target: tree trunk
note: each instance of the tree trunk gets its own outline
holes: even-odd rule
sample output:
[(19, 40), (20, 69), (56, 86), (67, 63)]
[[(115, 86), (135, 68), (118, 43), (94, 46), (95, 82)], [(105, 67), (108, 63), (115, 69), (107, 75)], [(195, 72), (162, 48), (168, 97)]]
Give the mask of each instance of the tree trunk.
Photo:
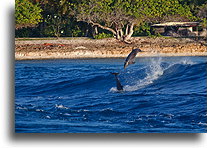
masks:
[(98, 27), (96, 26), (94, 26), (94, 32), (96, 36), (99, 32), (98, 31)]
[(121, 42), (123, 39), (123, 33), (122, 29), (116, 29), (116, 39), (120, 40)]
[(126, 35), (128, 34), (129, 26), (128, 24), (127, 24), (125, 32), (125, 36)]
[(85, 31), (85, 37), (88, 37), (88, 33), (89, 31), (88, 26)]
[(123, 38), (123, 32), (121, 28), (119, 31), (121, 38)]
[(93, 26), (99, 27), (103, 29), (107, 30), (113, 33), (113, 34), (116, 38), (118, 40), (126, 43), (130, 43), (128, 40), (130, 39), (134, 31), (133, 30), (135, 24), (133, 23), (129, 24), (131, 25), (127, 24), (125, 32), (125, 35), (123, 32), (122, 28), (116, 28), (115, 30), (111, 28), (100, 25), (102, 24), (92, 22), (91, 20), (90, 22), (87, 23), (89, 23)]
[(117, 40), (120, 40), (121, 38), (118, 30), (117, 30), (115, 35)]
[(92, 35), (94, 39), (95, 37), (98, 33), (98, 28), (99, 27), (92, 25)]
[(134, 25), (134, 23), (132, 23), (128, 29), (128, 24), (127, 26), (125, 36), (123, 40), (126, 41), (130, 39), (133, 34), (134, 30), (133, 31)]

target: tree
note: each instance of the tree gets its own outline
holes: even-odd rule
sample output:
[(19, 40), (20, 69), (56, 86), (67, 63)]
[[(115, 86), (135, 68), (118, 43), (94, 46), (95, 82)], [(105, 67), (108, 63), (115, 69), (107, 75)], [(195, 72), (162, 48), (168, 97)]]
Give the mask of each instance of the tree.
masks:
[(32, 3), (28, 0), (16, 0), (15, 3), (15, 24), (16, 22), (15, 28), (17, 29), (25, 27), (33, 27), (38, 24), (42, 20), (42, 16), (41, 14), (42, 10), (39, 6), (38, 4), (34, 4)]
[(116, 38), (121, 41), (128, 42), (134, 31), (134, 26), (139, 25), (144, 22), (159, 22), (169, 18), (173, 17), (177, 19), (180, 17), (185, 18), (189, 18), (193, 16), (190, 10), (187, 5), (181, 5), (178, 0), (167, 0), (169, 1), (163, 0), (90, 0), (84, 1), (86, 0), (80, 0), (77, 5), (76, 13), (76, 17), (78, 21), (82, 21), (86, 22), (91, 25), (110, 31)]
[(204, 4), (198, 7), (198, 10), (197, 15), (202, 22), (201, 24), (204, 30), (205, 29), (206, 31), (207, 25), (207, 3), (205, 4)]
[[(76, 17), (78, 21), (82, 21), (86, 22), (91, 25), (91, 26), (96, 27), (110, 31), (119, 40), (125, 40), (130, 36), (133, 34), (133, 28), (135, 23), (132, 15), (131, 17), (129, 13), (130, 2), (126, 1), (122, 1), (118, 0), (119, 1), (109, 0), (92, 0), (86, 1), (82, 0), (78, 5), (78, 7)], [(125, 31), (124, 35), (123, 28), (126, 27)]]
[(70, 24), (71, 16), (71, 9), (73, 6), (73, 4), (69, 1), (71, 0), (43, 0), (41, 1), (42, 9), (44, 10), (43, 17), (44, 15), (44, 19), (43, 21), (46, 28), (46, 30), (50, 30), (49, 33), (59, 38), (64, 31), (65, 26), (68, 24)]

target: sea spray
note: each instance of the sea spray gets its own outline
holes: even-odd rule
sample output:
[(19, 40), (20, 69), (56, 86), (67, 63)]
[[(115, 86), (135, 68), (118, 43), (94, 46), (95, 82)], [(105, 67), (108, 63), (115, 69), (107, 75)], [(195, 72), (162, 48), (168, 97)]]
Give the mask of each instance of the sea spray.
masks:
[(162, 58), (160, 57), (158, 58), (151, 58), (149, 63), (151, 64), (146, 68), (146, 77), (145, 77), (142, 79), (137, 80), (136, 84), (134, 85), (128, 85), (124, 86), (124, 91), (135, 91), (148, 85), (152, 83), (153, 83), (153, 81), (159, 78), (163, 73), (164, 69), (161, 65), (162, 61)]
[(193, 65), (197, 63), (192, 61), (188, 58), (183, 58), (185, 59), (180, 59), (182, 60), (178, 61), (178, 64), (187, 65)]
[[(130, 75), (126, 77), (129, 79), (125, 81), (128, 83), (130, 83), (130, 81), (133, 81), (133, 84), (128, 84), (124, 86), (124, 91), (135, 91), (147, 86), (147, 85), (151, 84), (161, 76), (162, 76), (165, 70), (170, 68), (171, 67), (176, 64), (187, 65), (191, 65), (196, 64), (196, 63), (187, 58), (181, 58), (180, 60), (170, 63), (166, 64), (162, 57), (157, 57), (155, 58), (149, 58), (149, 65), (143, 68), (142, 70), (144, 70), (146, 75), (142, 79), (141, 77), (141, 80), (139, 76)], [(117, 91), (115, 87), (113, 89), (112, 87), (110, 91), (115, 92)], [(131, 71), (126, 72), (130, 74), (134, 73)]]

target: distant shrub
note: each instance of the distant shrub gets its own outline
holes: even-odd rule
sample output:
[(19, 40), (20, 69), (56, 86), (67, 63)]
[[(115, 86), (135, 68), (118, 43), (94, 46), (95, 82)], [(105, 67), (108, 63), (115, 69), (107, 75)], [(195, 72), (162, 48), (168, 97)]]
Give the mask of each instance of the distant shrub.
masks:
[(112, 34), (108, 34), (103, 32), (101, 33), (100, 33), (94, 36), (95, 39), (99, 39), (108, 38), (114, 36)]
[(160, 37), (164, 37), (159, 33), (157, 33), (153, 35), (152, 34), (150, 35), (148, 36), (152, 38)]
[(37, 29), (39, 28), (31, 27), (26, 27), (28, 28), (24, 28), (16, 29), (15, 32), (15, 37), (18, 37), (16, 38), (21, 37), (21, 38), (24, 37), (37, 37), (41, 36), (40, 32), (41, 34), (40, 30)]
[(144, 23), (139, 26), (135, 27), (135, 29), (133, 35), (134, 36), (150, 36), (151, 34), (151, 29), (150, 24), (146, 23)]

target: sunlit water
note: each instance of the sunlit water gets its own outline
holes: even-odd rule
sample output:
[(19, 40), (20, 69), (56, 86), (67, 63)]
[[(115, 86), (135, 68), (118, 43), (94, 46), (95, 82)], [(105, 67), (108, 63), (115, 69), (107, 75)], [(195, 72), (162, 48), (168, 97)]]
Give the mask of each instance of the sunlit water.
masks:
[[(15, 128), (16, 132), (55, 133), (82, 133), (86, 132), (93, 133), (152, 133), (156, 132), (161, 133), (191, 132), (189, 133), (206, 132), (207, 124), (207, 114), (206, 110), (207, 88), (206, 80), (207, 74), (207, 61), (206, 57), (160, 57), (152, 58), (137, 58), (135, 65), (129, 65), (125, 71), (123, 68), (124, 59), (84, 59), (62, 60), (38, 60), (16, 61), (15, 68)], [(114, 76), (109, 72), (120, 72), (118, 76), (124, 88), (123, 92), (117, 91)]]

